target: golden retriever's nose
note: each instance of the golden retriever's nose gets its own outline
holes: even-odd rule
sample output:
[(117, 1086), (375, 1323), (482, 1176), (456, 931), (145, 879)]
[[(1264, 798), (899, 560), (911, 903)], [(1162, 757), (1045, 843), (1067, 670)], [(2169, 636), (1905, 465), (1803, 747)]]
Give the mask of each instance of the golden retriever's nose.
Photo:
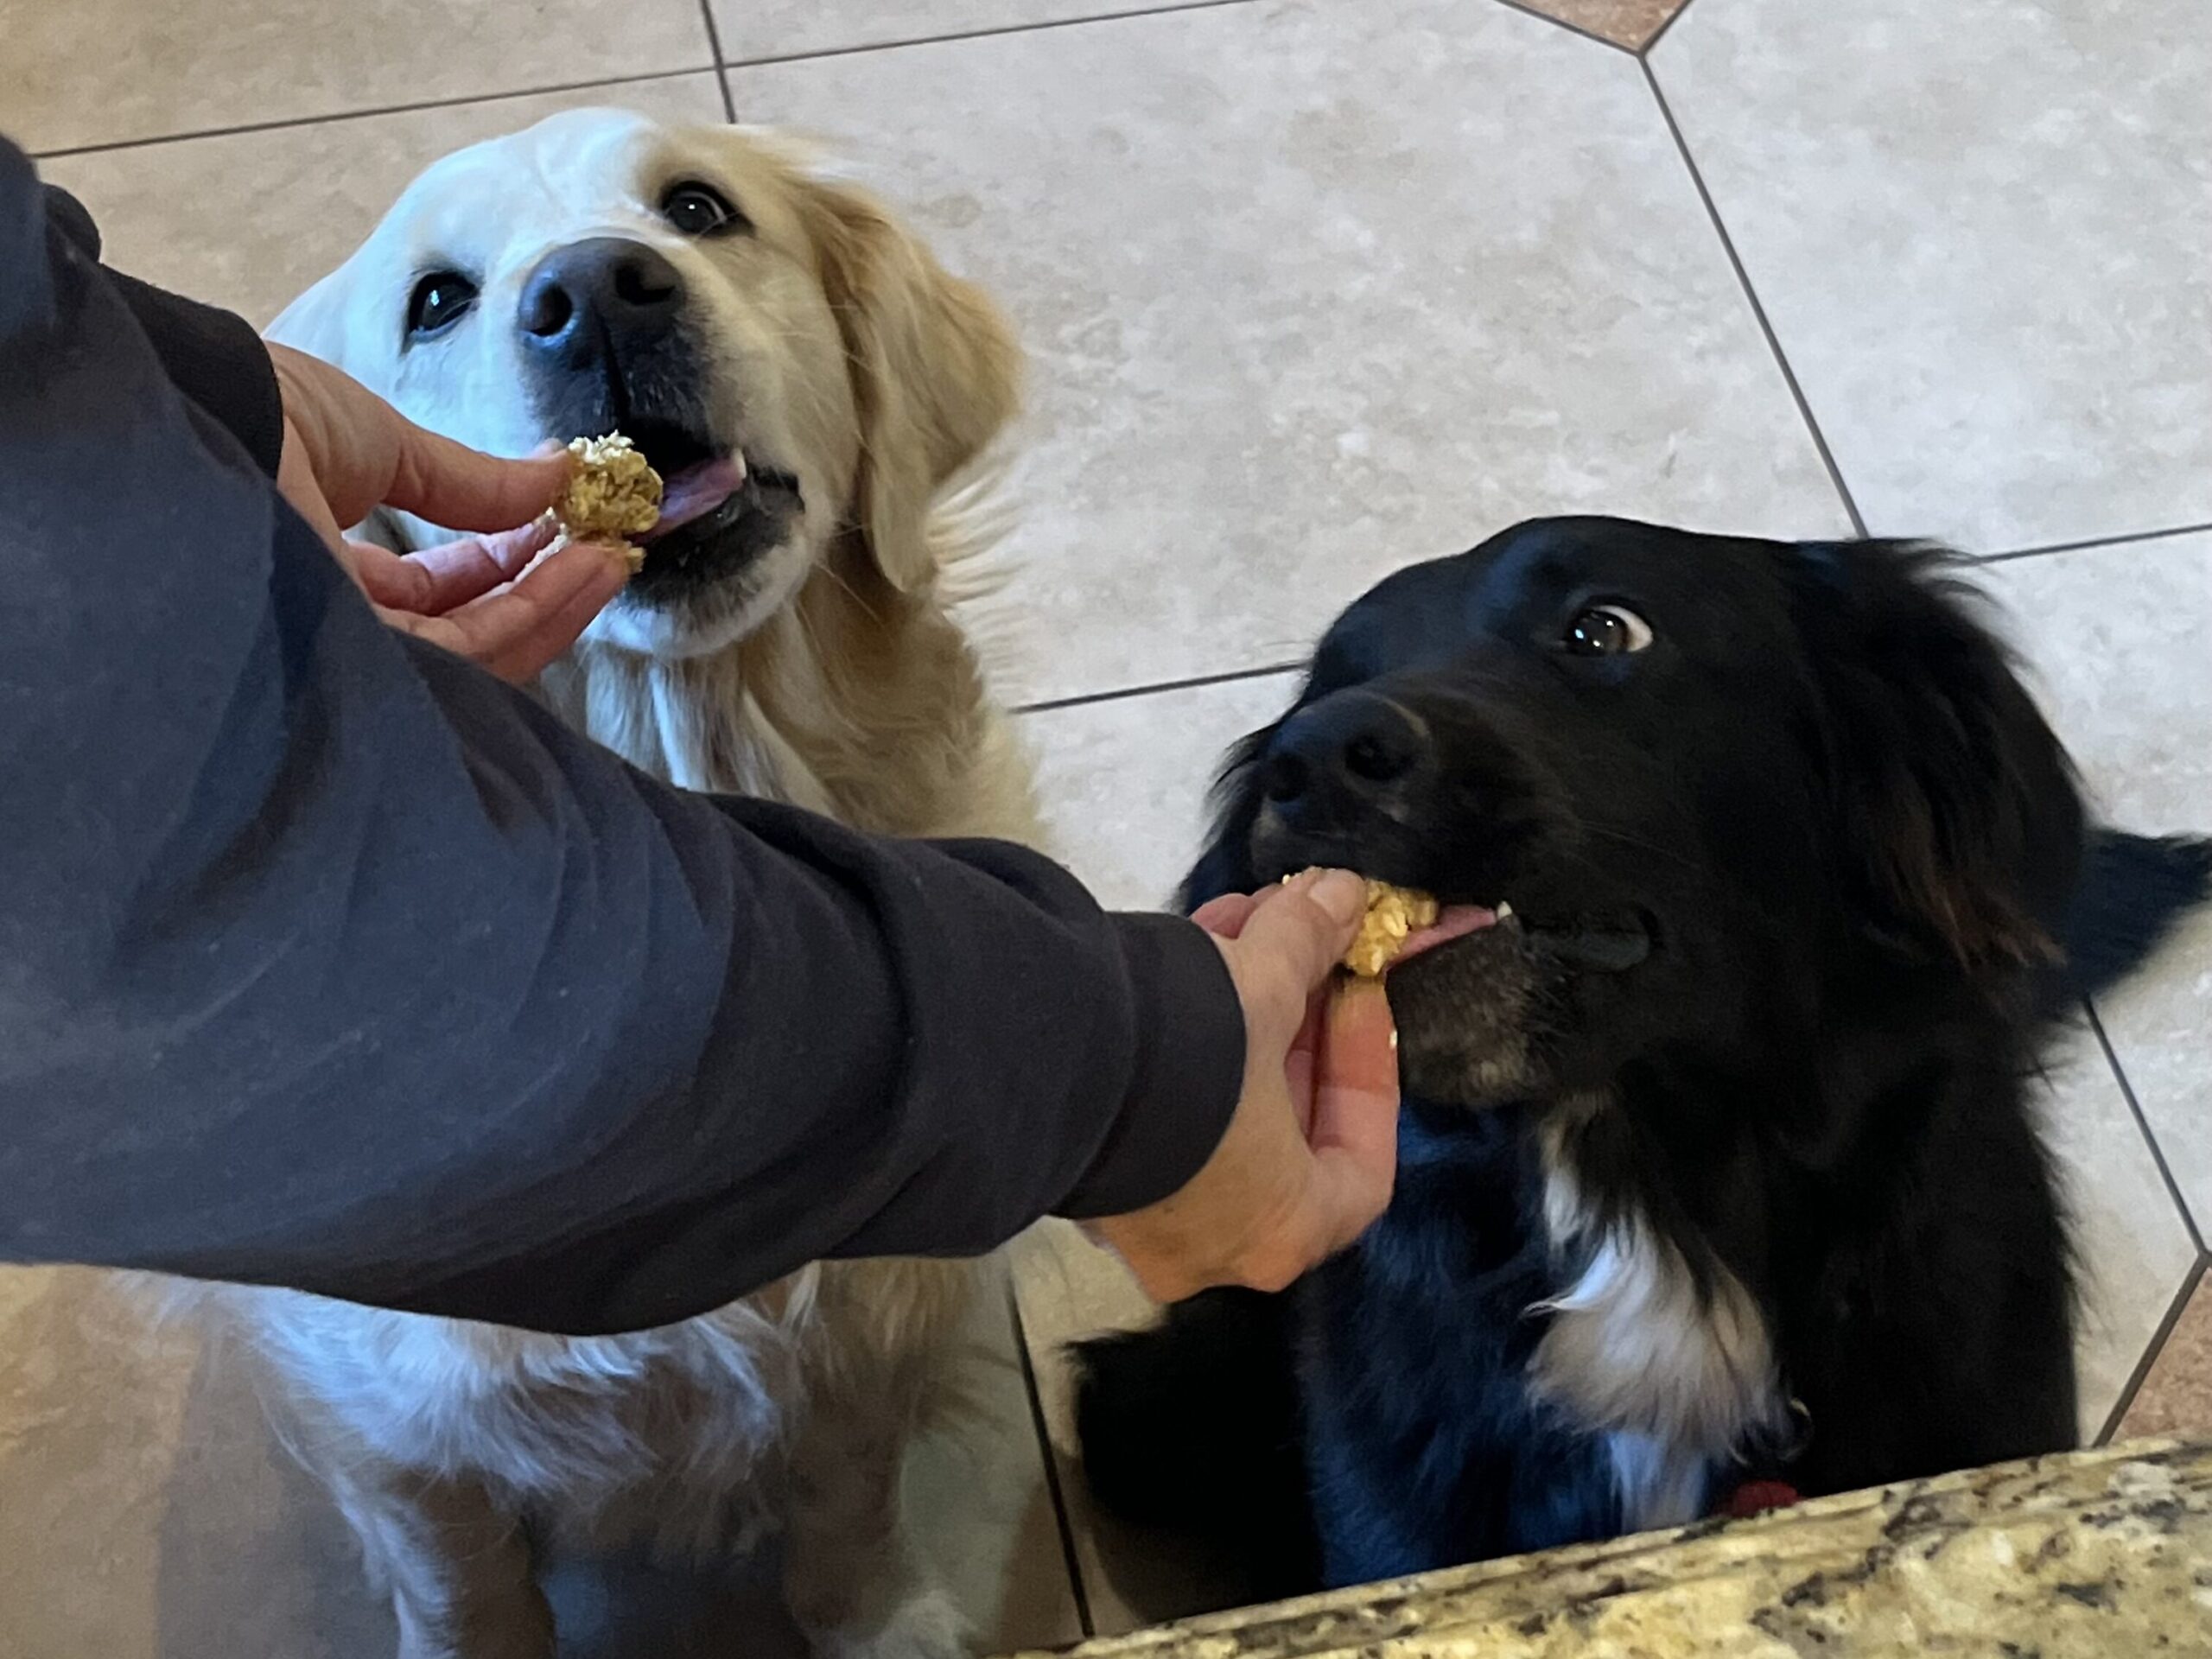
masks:
[(556, 250), (544, 257), (524, 282), (517, 317), (524, 347), (562, 368), (576, 369), (602, 366), (608, 357), (619, 362), (639, 347), (656, 344), (672, 332), (685, 296), (681, 276), (664, 257), (642, 244), (618, 237), (593, 238)]

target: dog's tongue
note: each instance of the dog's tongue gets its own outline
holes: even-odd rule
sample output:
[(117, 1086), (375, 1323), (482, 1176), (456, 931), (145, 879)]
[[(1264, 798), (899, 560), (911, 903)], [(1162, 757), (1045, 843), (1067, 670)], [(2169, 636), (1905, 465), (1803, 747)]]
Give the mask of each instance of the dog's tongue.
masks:
[(727, 457), (696, 463), (664, 478), (660, 515), (654, 526), (638, 539), (647, 543), (721, 506), (745, 482), (746, 470), (741, 457)]
[(1448, 942), (1495, 925), (1499, 917), (1493, 908), (1470, 905), (1452, 905), (1442, 907), (1436, 922), (1409, 932), (1390, 964), (1398, 967), (1414, 957)]

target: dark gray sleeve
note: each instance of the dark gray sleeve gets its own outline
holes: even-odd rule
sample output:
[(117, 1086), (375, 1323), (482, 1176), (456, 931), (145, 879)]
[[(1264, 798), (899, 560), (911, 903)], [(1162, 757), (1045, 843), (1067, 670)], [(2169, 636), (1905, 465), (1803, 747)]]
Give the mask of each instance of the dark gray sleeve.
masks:
[(1197, 1169), (1225, 1126), (1242, 1072), (1242, 1021), (1217, 951), (1185, 922), (1105, 913), (1056, 865), (1012, 846), (890, 843), (773, 804), (684, 795), (637, 773), (474, 668), (384, 628), (220, 419), (178, 391), (136, 308), (49, 216), (27, 161), (0, 143), (0, 1256), (122, 1264), (286, 1285), (400, 1307), (582, 1332), (660, 1323), (705, 1310), (818, 1255), (980, 1251), (1042, 1212), (1109, 1213), (1163, 1197)]

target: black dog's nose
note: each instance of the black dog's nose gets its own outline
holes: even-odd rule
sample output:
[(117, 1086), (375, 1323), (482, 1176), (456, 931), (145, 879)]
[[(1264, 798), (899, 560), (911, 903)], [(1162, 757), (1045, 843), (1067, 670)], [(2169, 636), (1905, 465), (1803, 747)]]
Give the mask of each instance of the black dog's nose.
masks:
[(1424, 766), (1428, 753), (1428, 734), (1419, 717), (1395, 701), (1366, 690), (1354, 690), (1332, 695), (1300, 712), (1287, 721), (1269, 747), (1264, 773), (1267, 798), (1283, 817), (1301, 817), (1355, 808), (1410, 777)]
[(517, 319), (525, 348), (568, 367), (582, 368), (658, 340), (671, 331), (683, 302), (684, 290), (680, 274), (663, 256), (639, 242), (606, 236), (578, 242), (548, 254), (525, 280)]

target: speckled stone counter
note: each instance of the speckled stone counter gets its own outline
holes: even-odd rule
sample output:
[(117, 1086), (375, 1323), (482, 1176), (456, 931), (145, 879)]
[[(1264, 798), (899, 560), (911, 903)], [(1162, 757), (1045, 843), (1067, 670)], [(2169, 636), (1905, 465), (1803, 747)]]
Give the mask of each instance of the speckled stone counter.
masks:
[(1082, 1659), (1873, 1659), (1921, 1653), (2009, 1659), (2148, 1659), (2148, 1656), (2212, 1656), (2212, 1446), (2166, 1440), (2055, 1457), (1820, 1500), (1754, 1519), (1554, 1551), (1191, 1620), (1075, 1649)]

